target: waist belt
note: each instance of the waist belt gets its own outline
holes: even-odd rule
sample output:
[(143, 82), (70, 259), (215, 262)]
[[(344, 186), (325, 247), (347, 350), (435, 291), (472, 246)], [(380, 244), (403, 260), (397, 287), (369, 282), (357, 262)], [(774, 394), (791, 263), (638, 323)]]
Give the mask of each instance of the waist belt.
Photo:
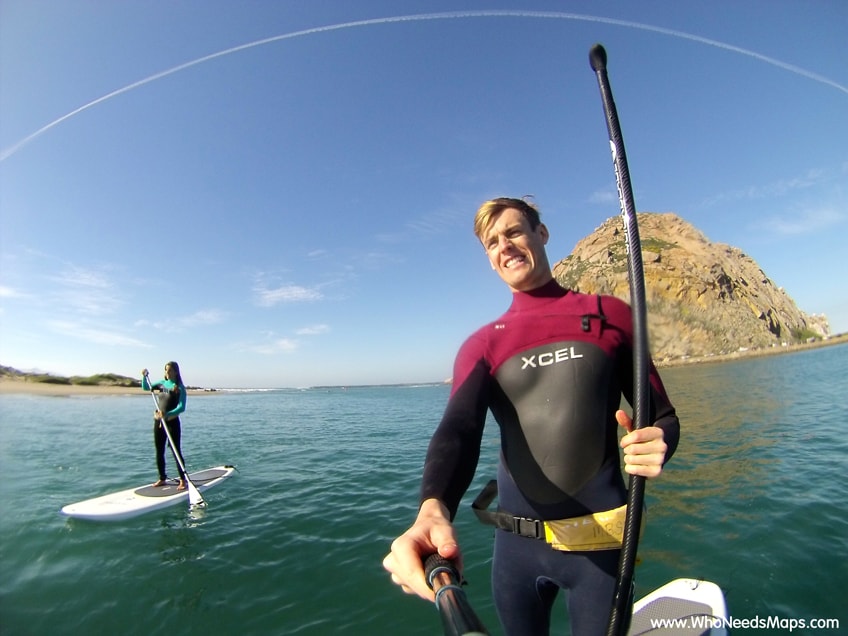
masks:
[(521, 536), (544, 540), (554, 549), (562, 551), (591, 551), (617, 549), (621, 548), (626, 515), (626, 504), (614, 509), (561, 520), (539, 520), (515, 516), (503, 511), (489, 511), (488, 507), (497, 495), (497, 480), (491, 480), (484, 488), (472, 504), (473, 510), (481, 522)]

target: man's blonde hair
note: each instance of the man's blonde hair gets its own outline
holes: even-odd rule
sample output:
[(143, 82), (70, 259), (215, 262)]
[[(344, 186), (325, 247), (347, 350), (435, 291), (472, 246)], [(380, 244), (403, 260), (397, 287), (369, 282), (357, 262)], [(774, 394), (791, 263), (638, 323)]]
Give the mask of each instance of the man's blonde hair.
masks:
[(529, 223), (531, 230), (535, 230), (541, 224), (540, 214), (536, 206), (523, 199), (501, 197), (487, 201), (480, 206), (475, 215), (474, 222), (474, 234), (482, 241), (483, 237), (483, 233), (492, 221), (493, 218), (508, 208), (518, 209)]

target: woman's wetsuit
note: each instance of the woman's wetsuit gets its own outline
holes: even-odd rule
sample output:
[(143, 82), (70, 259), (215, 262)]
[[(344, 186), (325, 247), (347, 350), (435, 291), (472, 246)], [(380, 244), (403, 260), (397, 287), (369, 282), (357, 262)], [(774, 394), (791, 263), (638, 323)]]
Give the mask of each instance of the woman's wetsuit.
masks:
[[(178, 415), (186, 410), (186, 391), (184, 386), (176, 384), (169, 380), (162, 380), (150, 386), (147, 386), (147, 377), (142, 377), (142, 389), (153, 391), (157, 389), (161, 392), (157, 395), (159, 409), (163, 414), (174, 445), (173, 451), (179, 458), (177, 469), (180, 479), (185, 479), (185, 474), (179, 463), (184, 463), (181, 448), (181, 424)], [(165, 455), (167, 440), (167, 435), (159, 421), (154, 419), (153, 429), (157, 468), (160, 480), (167, 479)]]
[[(563, 519), (612, 509), (626, 503), (626, 490), (621, 472), (616, 414), (622, 396), (632, 401), (632, 323), (629, 305), (613, 297), (568, 292), (553, 281), (535, 291), (515, 293), (510, 309), (496, 321), (478, 330), (462, 345), (455, 362), (452, 392), (443, 417), (429, 445), (422, 482), (421, 499), (438, 498), (449, 508), (452, 518), (475, 473), (487, 410), (491, 410), (501, 429), (501, 459), (498, 470), (499, 508), (517, 516), (543, 520)], [(547, 634), (551, 606), (559, 588), (569, 589), (569, 612), (574, 634), (603, 633), (614, 589), (619, 550), (588, 552), (561, 552), (538, 540), (497, 531), (493, 569), (493, 585), (499, 617), (507, 634)], [(663, 429), (669, 459), (677, 446), (680, 424), (653, 363), (650, 367), (651, 395), (649, 421)]]

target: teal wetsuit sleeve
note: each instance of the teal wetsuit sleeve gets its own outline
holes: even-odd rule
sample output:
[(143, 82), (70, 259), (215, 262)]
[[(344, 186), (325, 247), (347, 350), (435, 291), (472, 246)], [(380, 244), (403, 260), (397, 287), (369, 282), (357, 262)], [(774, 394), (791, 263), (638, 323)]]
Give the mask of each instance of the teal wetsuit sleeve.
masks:
[[(146, 390), (151, 391), (157, 390), (164, 391), (170, 391), (174, 387), (174, 383), (166, 379), (162, 379), (154, 383), (149, 383)], [(144, 388), (144, 383), (142, 384), (143, 388)]]

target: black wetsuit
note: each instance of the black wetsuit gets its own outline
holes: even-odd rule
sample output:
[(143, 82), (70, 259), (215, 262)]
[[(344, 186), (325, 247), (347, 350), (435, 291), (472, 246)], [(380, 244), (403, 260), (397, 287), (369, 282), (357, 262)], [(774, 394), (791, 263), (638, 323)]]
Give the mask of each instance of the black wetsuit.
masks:
[[(443, 417), (429, 445), (422, 484), (421, 499), (436, 498), (444, 502), (453, 517), (476, 469), (487, 410), (491, 410), (501, 429), (501, 459), (498, 471), (499, 508), (514, 515), (543, 520), (563, 519), (612, 509), (626, 503), (626, 488), (621, 474), (616, 414), (622, 395), (632, 400), (632, 320), (629, 306), (617, 298), (573, 293), (552, 282), (536, 290), (514, 294), (512, 306), (502, 317), (477, 331), (462, 345), (455, 362), (452, 392)], [(499, 616), (507, 634), (547, 634), (551, 605), (561, 587), (569, 590), (569, 612), (575, 635), (603, 633), (613, 593), (619, 550), (568, 552), (556, 551), (545, 542), (497, 530), (493, 568), (493, 587)], [(679, 422), (656, 370), (651, 363), (651, 409), (649, 421), (663, 429), (669, 458), (678, 444)]]

